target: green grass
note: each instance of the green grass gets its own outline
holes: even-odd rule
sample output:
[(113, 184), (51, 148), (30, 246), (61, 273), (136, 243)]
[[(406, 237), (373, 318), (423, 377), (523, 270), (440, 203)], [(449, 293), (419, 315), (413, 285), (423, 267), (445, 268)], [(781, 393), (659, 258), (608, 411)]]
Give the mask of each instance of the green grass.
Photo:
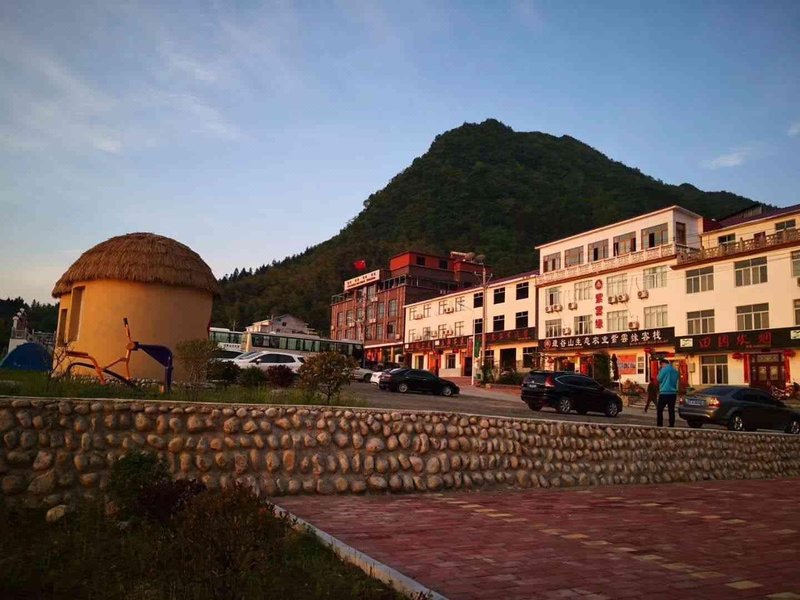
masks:
[(274, 516), (268, 504), (254, 498), (232, 498), (240, 492), (205, 492), (167, 524), (133, 520), (125, 526), (105, 516), (102, 502), (85, 503), (53, 525), (45, 523), (44, 510), (0, 508), (0, 596), (6, 600), (66, 599), (83, 598), (139, 600), (248, 600), (268, 597), (287, 599), (323, 599), (358, 598), (368, 600), (398, 599), (403, 597), (351, 565), (343, 563), (311, 534), (293, 529), (288, 521)]
[[(0, 370), (0, 395), (44, 397), (96, 398), (147, 399), (216, 403), (316, 405), (323, 404), (319, 396), (313, 396), (298, 388), (248, 388), (234, 385), (193, 391), (177, 385), (168, 394), (160, 394), (156, 387), (145, 387), (133, 388), (117, 383), (102, 384), (91, 378), (68, 378), (48, 379), (47, 373), (9, 370)], [(358, 398), (352, 393), (346, 390), (331, 405), (338, 406), (359, 407), (368, 405), (365, 401)]]

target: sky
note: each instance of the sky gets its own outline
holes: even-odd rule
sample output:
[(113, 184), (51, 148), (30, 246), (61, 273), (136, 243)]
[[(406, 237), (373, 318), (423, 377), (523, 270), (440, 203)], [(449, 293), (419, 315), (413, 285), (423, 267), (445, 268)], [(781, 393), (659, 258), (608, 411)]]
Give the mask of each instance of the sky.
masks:
[(704, 190), (725, 190), (781, 206), (800, 203), (800, 2), (675, 1), (653, 2), (501, 0), (489, 2), (331, 0), (326, 2), (228, 2), (204, 0), (153, 2), (3, 0), (0, 4), (0, 296), (49, 301), (54, 282), (83, 251), (112, 236), (146, 230), (175, 238), (196, 250), (219, 277), (238, 268), (276, 261), (332, 237), (362, 210), (364, 200), (427, 150), (436, 135), (465, 123), (495, 118), (516, 130), (574, 136), (613, 158), (670, 184), (688, 182)]

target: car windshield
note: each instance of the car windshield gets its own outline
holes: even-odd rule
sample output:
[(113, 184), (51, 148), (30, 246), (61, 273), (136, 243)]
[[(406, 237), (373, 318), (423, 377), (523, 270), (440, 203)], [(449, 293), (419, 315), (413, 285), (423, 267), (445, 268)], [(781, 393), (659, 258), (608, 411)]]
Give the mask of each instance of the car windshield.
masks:
[(714, 386), (703, 389), (697, 392), (697, 395), (719, 396), (723, 396), (728, 394), (735, 389), (727, 386)]
[(246, 352), (238, 355), (233, 358), (233, 360), (243, 360), (254, 357), (254, 356), (259, 354), (261, 352), (257, 351), (249, 351), (251, 352)]

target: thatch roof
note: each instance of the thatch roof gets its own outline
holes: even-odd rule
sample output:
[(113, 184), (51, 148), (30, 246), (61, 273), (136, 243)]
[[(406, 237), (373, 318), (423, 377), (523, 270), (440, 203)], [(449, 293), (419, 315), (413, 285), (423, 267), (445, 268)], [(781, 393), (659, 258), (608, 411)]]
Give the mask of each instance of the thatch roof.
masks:
[(188, 287), (204, 290), (219, 295), (219, 286), (210, 268), (198, 254), (185, 245), (166, 237), (150, 233), (131, 233), (109, 239), (93, 247), (81, 255), (59, 279), (51, 294), (56, 298), (71, 291), (72, 283), (105, 279), (152, 283)]

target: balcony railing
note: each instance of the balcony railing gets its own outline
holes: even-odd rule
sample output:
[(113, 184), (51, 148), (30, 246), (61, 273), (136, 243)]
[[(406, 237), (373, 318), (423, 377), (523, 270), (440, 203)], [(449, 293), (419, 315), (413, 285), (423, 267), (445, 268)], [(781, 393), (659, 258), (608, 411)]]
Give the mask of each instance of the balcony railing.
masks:
[(697, 249), (689, 249), (678, 256), (678, 264), (688, 264), (713, 259), (728, 257), (781, 245), (788, 243), (800, 241), (800, 230), (791, 229), (764, 236), (722, 244), (711, 248)]
[(664, 258), (670, 258), (678, 255), (679, 257), (692, 249), (686, 246), (674, 243), (670, 243), (659, 246), (587, 263), (544, 273), (539, 276), (537, 285), (555, 282), (560, 280), (593, 275), (607, 271)]

